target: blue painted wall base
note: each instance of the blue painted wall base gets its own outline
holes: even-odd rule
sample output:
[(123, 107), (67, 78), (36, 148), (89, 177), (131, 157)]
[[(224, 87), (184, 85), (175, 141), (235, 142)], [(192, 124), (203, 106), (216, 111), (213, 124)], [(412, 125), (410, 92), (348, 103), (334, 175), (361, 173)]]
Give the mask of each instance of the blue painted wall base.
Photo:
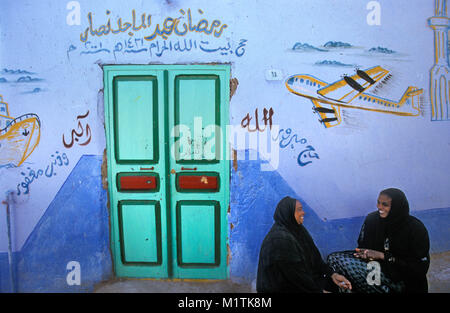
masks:
[[(229, 236), (231, 253), (230, 274), (231, 279), (237, 282), (252, 282), (256, 276), (260, 246), (265, 236), (273, 224), (273, 213), (278, 202), (286, 195), (301, 200), (306, 215), (304, 224), (310, 233), (324, 258), (329, 254), (336, 251), (355, 249), (357, 240), (365, 216), (327, 221), (320, 219), (314, 211), (301, 197), (296, 194), (276, 171), (261, 171), (261, 159), (255, 160), (239, 160), (236, 172), (231, 166), (230, 196), (231, 194), (229, 221), (232, 225)], [(428, 230), (431, 244), (431, 254), (450, 250), (450, 230), (447, 223), (450, 218), (450, 208), (444, 208), (415, 212), (410, 212), (423, 222)], [(299, 184), (303, 183), (299, 177)]]
[[(101, 177), (102, 156), (83, 156), (79, 161), (29, 237), (20, 252), (14, 253), (14, 275), (17, 292), (91, 292), (95, 284), (113, 277), (112, 261), (110, 252), (109, 217), (107, 206), (107, 192), (102, 188)], [(279, 200), (287, 195), (301, 200), (306, 213), (305, 226), (310, 232), (324, 257), (332, 252), (354, 248), (364, 216), (328, 221), (323, 221), (315, 213), (288, 185), (277, 172), (260, 172), (261, 161), (239, 160), (237, 171), (231, 170), (229, 223), (230, 227), (229, 241), (231, 253), (230, 268), (230, 278), (237, 282), (252, 282), (256, 277), (257, 266), (260, 246), (273, 221), (273, 212)], [(450, 231), (447, 226), (450, 215), (450, 208), (442, 208), (411, 213), (424, 222), (430, 236), (432, 254), (450, 250)], [(0, 292), (10, 292), (8, 257), (7, 253), (0, 253)], [(78, 261), (81, 267), (81, 285), (68, 286), (66, 279), (69, 272), (66, 268), (69, 261)]]
[[(102, 188), (101, 175), (102, 156), (82, 156), (27, 240), (21, 250), (15, 254), (14, 263), (15, 281), (17, 292), (85, 292), (92, 291), (95, 284), (112, 277), (112, 261), (109, 247), (110, 243), (109, 234), (109, 215), (107, 207), (107, 192)], [(10, 292), (8, 262), (7, 253), (0, 253), (0, 286), (2, 292)], [(71, 286), (67, 284), (66, 278), (70, 271), (65, 268), (70, 261), (76, 261), (80, 263), (81, 284)]]

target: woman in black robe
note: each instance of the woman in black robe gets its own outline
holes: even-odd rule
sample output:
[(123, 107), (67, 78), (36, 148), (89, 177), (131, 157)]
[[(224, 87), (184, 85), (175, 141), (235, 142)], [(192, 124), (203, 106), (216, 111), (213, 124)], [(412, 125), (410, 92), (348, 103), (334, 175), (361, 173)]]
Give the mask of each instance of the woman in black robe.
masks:
[[(390, 188), (380, 192), (377, 203), (377, 211), (370, 213), (366, 218), (362, 226), (358, 240), (358, 248), (351, 253), (339, 252), (332, 254), (328, 257), (328, 263), (339, 272), (347, 276), (354, 286), (354, 292), (393, 292), (424, 293), (428, 292), (428, 285), (426, 276), (430, 263), (429, 250), (430, 244), (427, 230), (421, 221), (415, 217), (409, 215), (409, 205), (405, 195), (400, 189)], [(371, 262), (379, 265), (377, 269), (366, 265)], [(378, 275), (373, 270), (380, 270), (378, 281), (374, 278)], [(356, 261), (353, 257), (359, 258)]]
[(274, 224), (264, 239), (260, 251), (256, 286), (257, 292), (263, 293), (272, 292), (289, 292), (322, 293), (326, 287), (328, 291), (334, 287), (333, 291), (339, 289), (331, 283), (331, 281), (336, 285), (342, 288), (351, 289), (351, 283), (343, 276), (333, 272), (331, 268), (323, 261), (319, 251), (315, 245), (309, 233), (302, 224), (304, 214), (301, 203), (295, 199), (289, 197), (285, 197), (278, 203), (274, 215)]

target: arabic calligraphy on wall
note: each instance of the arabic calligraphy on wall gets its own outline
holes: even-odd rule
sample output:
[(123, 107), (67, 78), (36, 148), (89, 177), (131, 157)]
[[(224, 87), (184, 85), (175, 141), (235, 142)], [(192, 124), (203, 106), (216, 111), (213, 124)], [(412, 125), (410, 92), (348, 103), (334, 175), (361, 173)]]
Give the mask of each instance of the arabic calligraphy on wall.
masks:
[(78, 123), (77, 124), (77, 128), (71, 130), (70, 141), (65, 139), (65, 135), (63, 133), (62, 138), (62, 139), (64, 147), (69, 148), (70, 148), (76, 143), (81, 146), (84, 146), (89, 144), (91, 140), (91, 131), (90, 127), (88, 123), (85, 123), (85, 127), (84, 125), (83, 127), (84, 119), (88, 117), (89, 113), (89, 109), (86, 114), (82, 115), (78, 115), (76, 119), (77, 119)]
[[(299, 139), (298, 134), (293, 134), (291, 127), (286, 129), (280, 129), (276, 137), (271, 139), (276, 142), (279, 141), (279, 147), (282, 149), (289, 147), (293, 150), (296, 146), (301, 145), (303, 150), (297, 155), (297, 162), (299, 166), (303, 167), (313, 162), (313, 159), (321, 159), (313, 146), (309, 144), (306, 138)], [(274, 114), (274, 110), (271, 108), (269, 109), (263, 108), (263, 115), (260, 122), (258, 109), (256, 109), (253, 117), (248, 113), (241, 121), (241, 127), (245, 129), (249, 132), (264, 132), (268, 128), (272, 131), (273, 122), (272, 118)], [(251, 122), (254, 117), (254, 123)], [(276, 131), (278, 128), (278, 124), (277, 126)]]
[[(66, 52), (68, 60), (75, 54), (80, 56), (95, 55), (113, 55), (115, 60), (117, 56), (142, 54), (152, 58), (159, 58), (168, 53), (176, 54), (189, 53), (200, 53), (215, 54), (221, 56), (233, 56), (240, 57), (244, 55), (248, 39), (232, 40), (228, 38), (222, 39), (222, 35), (228, 26), (217, 19), (211, 21), (201, 17), (204, 13), (201, 9), (197, 10), (199, 18), (195, 17), (191, 10), (179, 10), (181, 16), (175, 17), (163, 17), (162, 22), (152, 25), (153, 16), (144, 12), (139, 17), (133, 8), (128, 22), (124, 22), (122, 17), (118, 17), (115, 22), (110, 20), (111, 11), (107, 9), (106, 14), (107, 21), (101, 26), (94, 21), (94, 13), (90, 12), (87, 16), (89, 25), (80, 36), (80, 42), (70, 44)], [(110, 34), (118, 35), (117, 40), (108, 40)], [(194, 37), (200, 34), (204, 37)], [(145, 34), (147, 30), (149, 35)]]
[(230, 43), (230, 41), (224, 44), (219, 44), (205, 40), (186, 39), (188, 38), (176, 40), (156, 40), (151, 42), (147, 42), (142, 38), (129, 38), (115, 42), (112, 46), (98, 42), (87, 41), (80, 49), (71, 44), (67, 51), (67, 56), (70, 60), (70, 56), (75, 50), (79, 51), (79, 55), (106, 54), (112, 54), (116, 59), (117, 55), (138, 54), (146, 54), (151, 58), (158, 58), (162, 57), (164, 53), (180, 53), (199, 52), (211, 54), (226, 55), (241, 57), (244, 55), (247, 43), (247, 39), (242, 39), (237, 43)]
[[(213, 36), (219, 38), (228, 25), (216, 19), (210, 23), (207, 19), (201, 19), (196, 23), (193, 21), (191, 9), (188, 9), (187, 12), (182, 9), (178, 11), (182, 14), (178, 17), (166, 17), (163, 22), (156, 24), (153, 33), (143, 38), (147, 41), (151, 41), (157, 38), (158, 36), (165, 40), (171, 35), (184, 36), (188, 33), (195, 32)], [(133, 9), (131, 13), (131, 22), (126, 22), (122, 23), (122, 16), (116, 20), (117, 26), (116, 30), (111, 24), (111, 19), (109, 16), (106, 24), (96, 27), (94, 25), (94, 14), (90, 11), (87, 16), (89, 25), (84, 32), (80, 34), (80, 42), (86, 42), (90, 36), (92, 37), (96, 36), (99, 37), (113, 34), (128, 33), (129, 36), (133, 36), (137, 32), (141, 30), (150, 29), (152, 24), (152, 15), (145, 13), (141, 14), (140, 18), (136, 16), (136, 11)], [(198, 15), (203, 15), (203, 10), (197, 9)], [(111, 11), (106, 9), (106, 15), (110, 16)], [(181, 25), (182, 19), (188, 20)], [(180, 30), (180, 24), (183, 28)], [(141, 25), (137, 26), (138, 22)]]
[(40, 129), (41, 123), (38, 115), (31, 113), (24, 114), (15, 118), (10, 115), (8, 104), (2, 100), (4, 99), (0, 94), (0, 167), (16, 167), (21, 166), (26, 159), (31, 155), (39, 143), (40, 139)]
[(255, 120), (255, 124), (254, 128), (252, 128), (251, 123), (252, 118), (249, 112), (241, 121), (241, 127), (244, 128), (248, 128), (246, 129), (250, 132), (254, 132), (256, 131), (263, 132), (267, 127), (268, 124), (271, 130), (272, 128), (272, 123), (273, 125), (272, 117), (274, 113), (273, 109), (271, 107), (268, 111), (265, 107), (263, 110), (263, 116), (261, 120), (264, 124), (264, 128), (261, 129), (260, 126), (259, 122), (258, 109), (255, 109), (255, 114), (254, 116)]
[(30, 186), (33, 182), (42, 177), (50, 178), (57, 175), (56, 171), (57, 167), (69, 166), (69, 160), (66, 154), (62, 153), (60, 156), (58, 151), (56, 151), (55, 154), (52, 154), (50, 163), (47, 165), (45, 169), (37, 169), (37, 170), (27, 167), (28, 173), (24, 172), (20, 172), (23, 177), (23, 181), (17, 184), (17, 196), (28, 194), (30, 191)]
[(301, 145), (303, 150), (298, 154), (297, 158), (297, 162), (299, 166), (303, 167), (313, 162), (313, 159), (320, 159), (319, 155), (315, 149), (312, 145), (308, 144), (308, 140), (305, 138), (299, 138), (298, 134), (293, 133), (291, 128), (281, 129), (280, 130), (276, 138), (271, 138), (275, 141), (279, 141), (279, 145), (282, 150), (289, 147), (292, 149), (296, 148), (296, 146)]

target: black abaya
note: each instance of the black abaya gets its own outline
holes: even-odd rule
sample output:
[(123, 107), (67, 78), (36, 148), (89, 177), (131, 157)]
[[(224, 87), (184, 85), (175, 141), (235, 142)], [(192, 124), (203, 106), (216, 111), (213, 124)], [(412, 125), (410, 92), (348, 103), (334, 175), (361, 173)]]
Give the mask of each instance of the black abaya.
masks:
[(381, 264), (383, 272), (394, 281), (404, 281), (407, 292), (428, 292), (428, 286), (426, 276), (430, 263), (429, 250), (430, 244), (427, 230), (421, 221), (409, 214), (409, 205), (406, 197), (402, 191), (394, 188), (382, 190), (381, 194), (385, 194), (392, 199), (390, 212), (386, 218), (381, 218), (377, 211), (373, 212), (367, 216), (362, 227), (358, 240), (358, 247), (375, 250), (385, 253), (385, 259)]
[(297, 223), (294, 216), (296, 200), (289, 197), (285, 197), (279, 203), (274, 214), (274, 218), (275, 222), (263, 241), (260, 252), (257, 276), (257, 292), (322, 292), (327, 279), (332, 274), (332, 270), (322, 259), (320, 253), (308, 232), (304, 226)]

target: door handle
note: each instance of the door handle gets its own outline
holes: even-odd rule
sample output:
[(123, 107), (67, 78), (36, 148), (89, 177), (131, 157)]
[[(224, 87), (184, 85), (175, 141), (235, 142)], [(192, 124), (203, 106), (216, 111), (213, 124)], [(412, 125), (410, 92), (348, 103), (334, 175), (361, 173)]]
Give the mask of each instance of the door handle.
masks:
[(197, 169), (197, 167), (191, 168), (189, 168), (181, 167), (181, 170), (191, 170), (196, 171)]

